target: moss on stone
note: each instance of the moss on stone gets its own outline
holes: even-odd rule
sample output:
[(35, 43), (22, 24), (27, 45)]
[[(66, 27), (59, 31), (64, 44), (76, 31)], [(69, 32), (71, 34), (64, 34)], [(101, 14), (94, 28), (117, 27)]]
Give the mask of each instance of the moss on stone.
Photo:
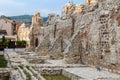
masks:
[(49, 75), (51, 76), (47, 75), (44, 75), (44, 78), (47, 80), (71, 80), (71, 79), (62, 75)]

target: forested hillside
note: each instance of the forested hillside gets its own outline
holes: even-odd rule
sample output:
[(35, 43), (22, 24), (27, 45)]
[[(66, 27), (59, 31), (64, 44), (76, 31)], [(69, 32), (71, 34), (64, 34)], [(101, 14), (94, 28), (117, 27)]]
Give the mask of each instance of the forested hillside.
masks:
[[(32, 19), (32, 15), (21, 15), (17, 16), (10, 16), (11, 19), (17, 21), (21, 21), (25, 23), (30, 23), (31, 24)], [(47, 20), (47, 17), (43, 17), (44, 22), (48, 21)]]

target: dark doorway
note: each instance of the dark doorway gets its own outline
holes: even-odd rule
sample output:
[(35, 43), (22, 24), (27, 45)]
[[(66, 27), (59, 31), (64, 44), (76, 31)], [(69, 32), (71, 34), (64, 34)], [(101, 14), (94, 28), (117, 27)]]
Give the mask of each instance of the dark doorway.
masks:
[(38, 38), (36, 38), (35, 43), (35, 47), (39, 46), (38, 45)]

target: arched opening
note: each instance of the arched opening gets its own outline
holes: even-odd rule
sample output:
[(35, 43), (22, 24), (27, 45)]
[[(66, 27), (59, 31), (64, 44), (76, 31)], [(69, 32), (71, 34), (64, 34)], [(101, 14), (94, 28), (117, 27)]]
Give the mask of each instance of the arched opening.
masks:
[(36, 38), (35, 43), (35, 47), (39, 46), (38, 45), (38, 38)]

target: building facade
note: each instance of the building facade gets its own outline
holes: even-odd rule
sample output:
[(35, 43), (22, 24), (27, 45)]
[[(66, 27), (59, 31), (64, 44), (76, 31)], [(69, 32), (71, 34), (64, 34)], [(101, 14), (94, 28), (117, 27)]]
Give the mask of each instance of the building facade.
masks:
[(18, 31), (17, 36), (18, 34), (18, 40), (22, 41), (23, 40), (27, 41), (27, 44), (29, 47), (30, 43), (29, 35), (30, 33), (30, 26), (31, 25), (27, 24), (24, 23), (20, 25)]
[(7, 38), (13, 40), (17, 40), (16, 33), (16, 25), (15, 21), (5, 18), (0, 18), (0, 34), (1, 36), (5, 35), (6, 37)]

